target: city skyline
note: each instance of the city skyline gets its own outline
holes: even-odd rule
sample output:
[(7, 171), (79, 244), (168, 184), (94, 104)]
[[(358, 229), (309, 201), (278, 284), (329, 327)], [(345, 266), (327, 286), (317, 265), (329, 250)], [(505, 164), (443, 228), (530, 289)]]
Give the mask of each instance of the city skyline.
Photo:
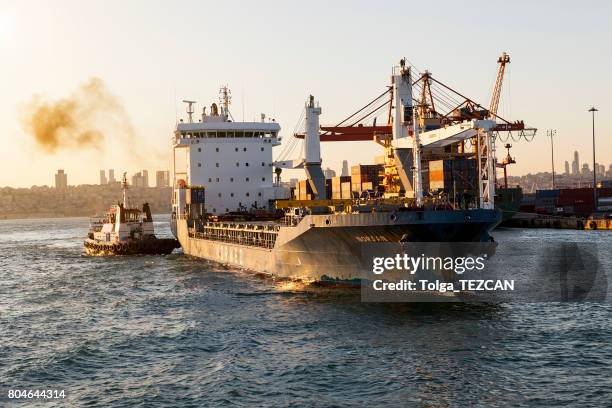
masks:
[[(533, 142), (513, 142), (512, 155), (518, 163), (508, 167), (510, 176), (549, 171), (550, 142), (544, 129), (557, 128), (555, 139), (555, 168), (559, 169), (575, 150), (583, 157), (591, 157), (591, 117), (587, 109), (594, 104), (599, 110), (595, 116), (598, 163), (612, 163), (612, 126), (605, 119), (610, 107), (612, 55), (603, 52), (610, 30), (606, 16), (612, 14), (612, 4), (595, 1), (588, 7), (569, 2), (550, 4), (522, 2), (500, 5), (496, 4), (470, 11), (453, 2), (442, 2), (446, 12), (436, 17), (436, 30), (429, 34), (430, 41), (393, 41), (402, 37), (416, 38), (431, 29), (431, 18), (412, 19), (408, 26), (402, 13), (394, 13), (402, 5), (389, 1), (377, 8), (363, 3), (352, 3), (353, 23), (338, 30), (334, 23), (341, 19), (347, 4), (312, 3), (307, 6), (273, 2), (249, 4), (187, 2), (180, 8), (173, 5), (115, 1), (88, 4), (60, 0), (61, 6), (40, 1), (6, 2), (0, 5), (0, 49), (6, 57), (0, 68), (0, 83), (5, 97), (0, 101), (0, 142), (7, 147), (0, 151), (0, 161), (12, 171), (0, 172), (0, 186), (22, 187), (53, 183), (52, 171), (63, 167), (79, 184), (94, 183), (99, 177), (83, 168), (84, 163), (100, 168), (124, 168), (131, 174), (145, 168), (172, 168), (170, 136), (178, 119), (187, 117), (181, 99), (197, 100), (196, 110), (217, 101), (219, 85), (229, 83), (233, 96), (232, 115), (238, 120), (258, 120), (262, 111), (281, 124), (284, 141), (290, 139), (306, 98), (312, 93), (323, 108), (322, 124), (339, 122), (387, 87), (391, 68), (404, 56), (420, 70), (429, 69), (437, 77), (486, 107), (496, 73), (496, 59), (503, 50), (512, 56), (502, 91), (499, 114), (512, 120), (521, 120), (540, 129)], [(95, 143), (81, 135), (89, 144), (78, 146), (69, 145), (52, 150), (39, 147), (29, 128), (22, 123), (24, 115), (31, 114), (30, 101), (62, 101), (89, 84), (98, 84), (121, 113), (119, 128), (103, 129), (102, 142)], [(342, 162), (350, 151), (350, 165), (371, 163), (383, 150), (372, 142), (323, 143), (323, 164), (340, 174)], [(459, 53), (444, 40), (456, 35), (456, 22), (461, 20), (462, 35), (479, 37), (478, 47), (464, 49)], [(566, 81), (577, 73), (572, 64), (557, 63), (559, 56), (570, 61), (589, 61), (588, 74), (580, 81)], [(273, 18), (277, 23), (250, 29), (254, 20)], [(427, 4), (410, 6), (411, 13), (427, 15)], [(590, 22), (587, 29), (574, 30), (576, 18)], [(286, 171), (283, 178), (304, 177), (302, 172)], [(554, 7), (556, 24), (543, 24)], [(178, 29), (168, 27), (168, 20), (181, 21)], [(495, 32), (494, 36), (482, 36), (483, 20), (488, 32)], [(231, 17), (233, 30), (226, 30), (226, 20)], [(296, 44), (313, 43), (318, 47), (296, 47)], [(367, 24), (377, 36), (360, 29)], [(207, 39), (204, 50), (200, 50), (202, 39)], [(496, 14), (495, 22), (484, 17)]]
[[(106, 176), (108, 170), (104, 169), (99, 169), (99, 178), (98, 183), (92, 183), (70, 184), (68, 180), (69, 174), (63, 169), (58, 169), (54, 175), (55, 183), (50, 185), (34, 185), (30, 187), (42, 187), (40, 186), (54, 187), (59, 190), (61, 189), (65, 189), (69, 186), (92, 185), (109, 185), (121, 183), (121, 180), (116, 180), (114, 176), (114, 169), (108, 169), (109, 177)], [(128, 179), (128, 185), (135, 187), (170, 187), (170, 170), (155, 170), (155, 184), (149, 183), (148, 170), (144, 169), (131, 175), (125, 174)], [(13, 188), (13, 186), (0, 186), (0, 188), (5, 187)]]

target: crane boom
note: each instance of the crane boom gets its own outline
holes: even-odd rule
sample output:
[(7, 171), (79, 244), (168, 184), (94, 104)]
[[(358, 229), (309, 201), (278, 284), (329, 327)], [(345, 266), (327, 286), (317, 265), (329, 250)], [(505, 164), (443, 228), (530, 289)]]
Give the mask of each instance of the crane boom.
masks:
[(504, 51), (498, 60), (499, 67), (493, 92), (490, 104), (489, 111), (489, 117), (496, 117), (500, 98), (506, 63), (510, 63), (510, 56)]

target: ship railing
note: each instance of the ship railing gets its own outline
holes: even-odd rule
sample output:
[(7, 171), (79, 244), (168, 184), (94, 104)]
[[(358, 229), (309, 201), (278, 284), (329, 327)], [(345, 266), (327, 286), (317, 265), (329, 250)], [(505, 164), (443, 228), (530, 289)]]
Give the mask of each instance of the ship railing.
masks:
[(188, 230), (189, 236), (201, 239), (206, 239), (257, 247), (273, 248), (278, 232), (280, 229), (280, 225), (268, 224), (237, 224), (217, 222), (194, 222), (193, 227)]
[(193, 238), (219, 241), (228, 243), (272, 249), (275, 243), (277, 234), (268, 232), (248, 233), (244, 230), (236, 230), (206, 229), (202, 232), (197, 232), (194, 230), (189, 230), (189, 236)]

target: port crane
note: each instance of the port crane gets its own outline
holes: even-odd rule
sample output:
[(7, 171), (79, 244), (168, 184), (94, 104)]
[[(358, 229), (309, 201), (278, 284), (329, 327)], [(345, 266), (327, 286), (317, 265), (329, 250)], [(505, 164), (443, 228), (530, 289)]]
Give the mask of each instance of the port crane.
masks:
[[(491, 207), (495, 193), (495, 158), (494, 145), (501, 132), (520, 132), (518, 137), (533, 138), (537, 129), (526, 127), (522, 121), (510, 122), (497, 114), (505, 66), (509, 61), (509, 56), (505, 53), (497, 60), (500, 64), (489, 109), (438, 80), (428, 71), (419, 74), (419, 78), (413, 81), (411, 72), (417, 68), (406, 65), (406, 59), (401, 60), (399, 67), (394, 68), (391, 84), (383, 93), (334, 126), (321, 126), (317, 142), (350, 141), (374, 141), (385, 147), (385, 178), (384, 182), (386, 194), (396, 195), (413, 193), (418, 205), (422, 200), (421, 161), (423, 157), (433, 160), (442, 157), (465, 155), (478, 156), (480, 203), (482, 207)], [(274, 163), (279, 167), (286, 168), (304, 167), (304, 159)], [(388, 109), (387, 125), (377, 125), (376, 118), (384, 109)], [(466, 146), (470, 142), (474, 147), (473, 152), (468, 152)], [(300, 140), (306, 136), (296, 132), (295, 137)], [(373, 118), (372, 126), (363, 124)], [(421, 95), (413, 99), (413, 90)]]

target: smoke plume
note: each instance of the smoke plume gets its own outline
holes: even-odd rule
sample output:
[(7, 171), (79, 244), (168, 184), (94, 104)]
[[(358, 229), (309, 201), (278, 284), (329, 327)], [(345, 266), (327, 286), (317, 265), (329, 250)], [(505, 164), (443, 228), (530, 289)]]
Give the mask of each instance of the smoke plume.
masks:
[(101, 149), (105, 140), (105, 134), (111, 133), (122, 138), (125, 147), (131, 147), (134, 132), (124, 108), (118, 99), (110, 93), (101, 79), (93, 77), (74, 92), (69, 97), (54, 101), (48, 101), (39, 96), (34, 96), (30, 102), (23, 107), (23, 127), (32, 136), (39, 147), (48, 152), (52, 153), (60, 149), (69, 148), (90, 148)]

